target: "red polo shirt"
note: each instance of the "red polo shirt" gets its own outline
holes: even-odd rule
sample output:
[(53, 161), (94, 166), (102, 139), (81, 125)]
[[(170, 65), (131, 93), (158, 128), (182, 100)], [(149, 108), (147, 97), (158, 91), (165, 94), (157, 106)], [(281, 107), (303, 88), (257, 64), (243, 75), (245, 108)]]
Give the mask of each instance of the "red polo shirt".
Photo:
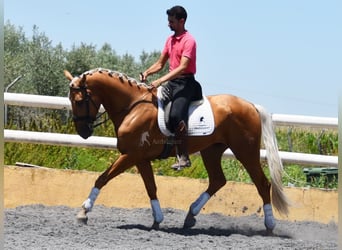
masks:
[(187, 31), (186, 31), (177, 37), (173, 35), (167, 38), (162, 54), (166, 54), (169, 58), (169, 70), (171, 71), (179, 66), (182, 55), (190, 59), (189, 64), (187, 68), (184, 72), (184, 74), (196, 74), (196, 42), (192, 35)]

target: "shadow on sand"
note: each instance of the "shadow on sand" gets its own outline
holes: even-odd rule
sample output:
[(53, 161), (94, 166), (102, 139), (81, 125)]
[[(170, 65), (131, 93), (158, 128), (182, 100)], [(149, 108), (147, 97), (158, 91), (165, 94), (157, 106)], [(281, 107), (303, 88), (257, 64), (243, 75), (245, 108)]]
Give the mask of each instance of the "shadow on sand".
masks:
[[(245, 229), (243, 228), (217, 228), (213, 227), (205, 228), (193, 228), (187, 229), (176, 227), (163, 227), (158, 229), (158, 231), (186, 236), (206, 235), (213, 236), (230, 236), (234, 234), (237, 234), (249, 237), (256, 236), (273, 237), (277, 237), (285, 239), (289, 239), (293, 238), (289, 235), (283, 234), (275, 234), (269, 235), (266, 230), (256, 230), (252, 228)], [(144, 225), (138, 224), (129, 224), (116, 227), (119, 229), (129, 230), (136, 229), (140, 230), (149, 231), (156, 230)]]

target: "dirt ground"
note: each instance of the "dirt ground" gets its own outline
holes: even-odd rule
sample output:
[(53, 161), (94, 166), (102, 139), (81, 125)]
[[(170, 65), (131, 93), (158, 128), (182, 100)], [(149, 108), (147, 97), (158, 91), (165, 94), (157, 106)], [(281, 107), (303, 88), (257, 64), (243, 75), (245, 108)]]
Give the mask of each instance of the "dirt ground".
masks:
[(197, 225), (191, 229), (182, 229), (183, 222), (189, 206), (208, 185), (207, 180), (196, 180), (185, 178), (156, 177), (159, 197), (165, 218), (159, 230), (149, 230), (153, 220), (148, 198), (140, 175), (124, 174), (111, 181), (101, 192), (93, 210), (89, 215), (88, 225), (82, 225), (76, 222), (75, 216), (80, 206), (85, 199), (99, 174), (91, 172), (34, 168), (4, 167), (5, 249), (162, 249), (307, 249), (337, 249), (337, 191), (327, 191), (311, 189), (286, 188), (285, 192), (295, 205), (290, 208), (290, 217), (284, 218), (276, 214), (277, 224), (273, 237), (265, 236), (262, 213), (262, 203), (253, 184), (229, 183), (212, 198), (197, 217)]
[(96, 205), (89, 215), (88, 225), (83, 225), (76, 222), (75, 215), (79, 209), (61, 206), (28, 205), (5, 210), (5, 250), (24, 249), (30, 250), (45, 249), (83, 250), (92, 249), (180, 249), (186, 250), (191, 249), (277, 249), (337, 249), (337, 226), (333, 223), (327, 224), (305, 221), (300, 222), (278, 221), (273, 236), (265, 236), (265, 230), (263, 224), (263, 219), (256, 215), (238, 217), (224, 215), (216, 213), (197, 215), (197, 225), (191, 229), (182, 229), (183, 221), (186, 215), (185, 211), (172, 208), (163, 208), (165, 219), (160, 226), (160, 230), (150, 230), (152, 219), (151, 209), (147, 208), (126, 209)]

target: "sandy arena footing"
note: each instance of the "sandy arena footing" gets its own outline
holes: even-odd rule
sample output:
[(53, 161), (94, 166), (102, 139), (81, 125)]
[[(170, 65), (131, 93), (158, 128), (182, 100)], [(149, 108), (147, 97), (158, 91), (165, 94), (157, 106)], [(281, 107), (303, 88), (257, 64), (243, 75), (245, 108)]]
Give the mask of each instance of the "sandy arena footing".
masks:
[[(100, 173), (83, 171), (48, 169), (50, 168), (27, 168), (11, 166), (5, 166), (4, 171), (4, 202), (5, 208), (36, 204), (42, 204), (48, 206), (58, 206), (79, 207), (87, 197), (96, 179)], [(338, 222), (338, 194), (336, 190), (323, 190), (308, 188), (290, 188), (286, 187), (285, 192), (293, 204), (288, 217), (284, 218), (275, 212), (276, 218), (291, 221), (313, 221), (323, 223)], [(228, 182), (203, 208), (202, 213), (218, 213), (230, 216), (244, 216), (256, 214), (262, 217), (262, 202), (254, 185), (232, 182)], [(109, 182), (102, 190), (95, 204), (109, 207), (126, 208), (150, 208), (150, 203), (140, 175), (124, 173)], [(179, 177), (170, 177), (156, 176), (158, 195), (162, 208), (173, 208), (187, 211), (190, 205), (207, 187), (209, 181)]]

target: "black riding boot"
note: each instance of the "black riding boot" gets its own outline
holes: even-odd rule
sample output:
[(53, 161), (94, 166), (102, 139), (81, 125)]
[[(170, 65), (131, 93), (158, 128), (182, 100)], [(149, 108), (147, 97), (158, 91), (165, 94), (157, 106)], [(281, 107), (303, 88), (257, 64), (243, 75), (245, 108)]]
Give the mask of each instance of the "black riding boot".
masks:
[(171, 167), (176, 170), (180, 170), (186, 167), (190, 167), (191, 165), (191, 161), (190, 161), (187, 149), (188, 145), (187, 128), (187, 127), (184, 121), (181, 121), (178, 126), (178, 127), (175, 132), (175, 139), (176, 153), (178, 162), (172, 165)]

